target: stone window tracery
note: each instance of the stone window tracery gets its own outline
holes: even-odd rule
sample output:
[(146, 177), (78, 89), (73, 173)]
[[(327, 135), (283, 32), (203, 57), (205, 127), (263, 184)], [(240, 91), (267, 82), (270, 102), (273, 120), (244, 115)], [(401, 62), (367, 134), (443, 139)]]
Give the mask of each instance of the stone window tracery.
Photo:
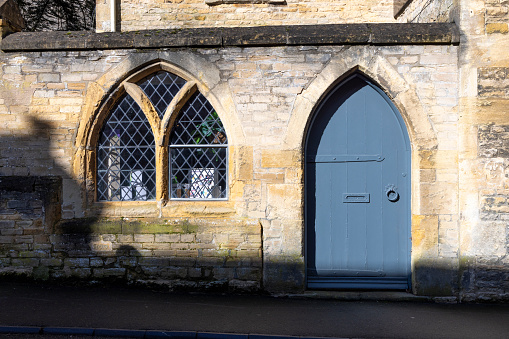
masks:
[(117, 99), (109, 111), (98, 136), (97, 149), (96, 196), (98, 201), (142, 201), (176, 199), (182, 200), (227, 199), (228, 184), (227, 173), (228, 145), (226, 133), (218, 114), (203, 94), (198, 91), (196, 83), (162, 69), (157, 69), (142, 77), (137, 76), (122, 84)]

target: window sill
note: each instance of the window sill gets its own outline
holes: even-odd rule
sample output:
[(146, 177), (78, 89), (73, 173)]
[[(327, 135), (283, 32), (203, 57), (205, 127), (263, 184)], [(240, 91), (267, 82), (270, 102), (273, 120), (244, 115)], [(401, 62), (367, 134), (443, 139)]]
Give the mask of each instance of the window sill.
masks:
[(214, 217), (223, 217), (235, 215), (236, 211), (232, 202), (227, 200), (185, 200), (171, 200), (161, 209), (162, 217)]
[(159, 208), (156, 200), (150, 201), (103, 201), (95, 202), (91, 208), (91, 211), (94, 215), (98, 215), (110, 217), (153, 217), (159, 215)]
[(165, 218), (184, 217), (226, 217), (235, 215), (236, 213), (233, 202), (228, 200), (185, 200), (172, 200), (166, 203), (163, 207), (156, 201), (107, 201), (95, 202), (89, 210), (90, 214), (95, 216), (114, 217), (129, 217), (133, 218), (138, 217), (142, 218), (147, 217), (156, 218), (161, 217)]

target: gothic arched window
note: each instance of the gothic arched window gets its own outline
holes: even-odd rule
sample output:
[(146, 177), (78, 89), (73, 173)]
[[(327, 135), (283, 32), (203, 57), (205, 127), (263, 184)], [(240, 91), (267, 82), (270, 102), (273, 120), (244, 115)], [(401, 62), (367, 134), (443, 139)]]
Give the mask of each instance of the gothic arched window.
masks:
[(134, 77), (135, 81), (126, 81), (123, 85), (124, 93), (120, 95), (110, 110), (100, 132), (97, 148), (97, 201), (141, 201), (165, 199), (226, 199), (228, 190), (227, 168), (228, 148), (226, 132), (217, 113), (207, 99), (198, 91), (195, 83), (159, 68), (144, 77)]
[(155, 147), (154, 136), (147, 118), (136, 102), (128, 95), (123, 95), (112, 111), (101, 132), (98, 146), (97, 159), (98, 168), (97, 173), (97, 186), (98, 200), (118, 201), (131, 200), (150, 200), (155, 199)]
[(227, 139), (225, 131), (217, 113), (203, 95), (198, 92), (194, 94), (184, 106), (173, 127), (170, 137), (170, 177), (172, 181), (171, 198), (193, 198), (197, 199), (226, 198), (227, 174)]

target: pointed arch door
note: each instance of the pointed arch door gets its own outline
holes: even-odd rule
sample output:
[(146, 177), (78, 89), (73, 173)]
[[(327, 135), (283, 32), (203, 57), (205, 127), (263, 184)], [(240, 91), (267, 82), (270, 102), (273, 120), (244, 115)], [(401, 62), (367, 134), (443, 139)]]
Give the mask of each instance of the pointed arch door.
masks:
[(309, 130), (306, 143), (306, 247), (307, 283), (309, 288), (409, 289), (410, 284), (410, 144), (405, 125), (398, 111), (385, 94), (362, 75), (357, 73), (335, 88), (324, 100), (316, 113)]

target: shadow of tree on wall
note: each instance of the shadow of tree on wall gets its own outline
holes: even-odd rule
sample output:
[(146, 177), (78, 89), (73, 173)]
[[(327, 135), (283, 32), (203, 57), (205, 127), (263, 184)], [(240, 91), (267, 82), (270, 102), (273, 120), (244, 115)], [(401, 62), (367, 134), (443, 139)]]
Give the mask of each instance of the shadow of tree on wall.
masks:
[(143, 278), (143, 272), (141, 268), (138, 264), (138, 258), (141, 257), (141, 253), (137, 249), (130, 245), (121, 245), (115, 252), (118, 262), (121, 267), (125, 268), (127, 281), (135, 281), (140, 278)]
[(115, 250), (108, 241), (115, 234), (101, 234), (98, 229), (120, 230), (119, 223), (105, 223), (101, 216), (101, 205), (93, 207), (95, 216), (80, 217), (65, 216), (66, 213), (72, 213), (74, 207), (81, 211), (81, 206), (74, 206), (69, 201), (80, 203), (81, 197), (84, 193), (77, 181), (73, 179), (68, 168), (63, 167), (68, 161), (62, 148), (58, 147), (54, 133), (58, 133), (58, 129), (50, 123), (34, 117), (27, 117), (29, 128), (23, 131), (23, 135), (0, 137), (0, 251), (0, 279), (52, 281), (64, 281), (87, 284), (93, 281), (116, 282), (127, 283), (143, 276), (143, 272), (138, 263), (141, 253), (131, 245), (122, 245)]
[[(209, 279), (209, 286), (225, 287), (224, 282), (242, 278), (243, 267), (236, 271), (227, 270), (240, 264), (227, 258), (218, 264), (217, 258), (202, 259), (195, 257), (173, 259), (160, 257), (144, 258), (140, 250), (128, 243), (112, 248), (110, 238), (115, 235), (96, 231), (95, 227), (101, 224), (101, 217), (63, 219), (62, 215), (68, 208), (64, 195), (81, 194), (80, 184), (71, 177), (68, 170), (61, 165), (66, 163), (65, 155), (52, 138), (56, 128), (49, 123), (36, 118), (30, 118), (29, 127), (22, 135), (0, 137), (0, 279), (70, 280), (85, 283), (96, 281), (132, 282), (150, 277), (164, 277), (170, 279), (187, 279), (189, 289), (204, 287), (192, 281), (191, 271), (202, 279)], [(446, 296), (454, 295), (465, 301), (482, 300), (509, 300), (509, 269), (502, 264), (485, 263), (479, 264), (475, 257), (467, 260), (422, 260), (415, 262), (414, 279), (414, 291), (421, 295)], [(301, 288), (303, 268), (298, 265), (274, 258), (261, 269), (282, 285), (271, 285), (270, 290), (290, 291)], [(209, 268), (197, 264), (198, 260), (210, 260)], [(178, 270), (187, 270), (186, 275), (178, 276)], [(100, 216), (100, 208), (94, 211)], [(142, 266), (140, 260), (147, 261)], [(207, 270), (213, 272), (204, 275)], [(212, 279), (219, 279), (211, 284)]]
[[(81, 197), (84, 193), (77, 181), (73, 179), (68, 168), (64, 168), (61, 164), (66, 164), (65, 152), (56, 144), (54, 133), (58, 133), (58, 128), (49, 123), (34, 117), (28, 117), (28, 128), (22, 135), (12, 136), (4, 136), (0, 138), (0, 160), (2, 165), (0, 169), (0, 279), (33, 279), (41, 281), (65, 281), (86, 284), (95, 281), (122, 283), (128, 283), (144, 276), (142, 268), (138, 265), (141, 254), (134, 246), (124, 244), (115, 249), (111, 244), (115, 233), (121, 233), (121, 222), (110, 222), (102, 219), (100, 205), (94, 207), (94, 216), (81, 217), (65, 216), (66, 213), (72, 213), (74, 207), (81, 211), (82, 206), (73, 206), (71, 202), (81, 203), (77, 196)], [(104, 234), (103, 230), (110, 230), (110, 234)]]
[[(101, 204), (97, 204), (87, 212), (94, 215), (71, 215), (74, 207), (78, 212), (83, 206), (72, 206), (82, 203), (75, 196), (85, 194), (79, 182), (73, 179), (67, 166), (70, 157), (58, 145), (58, 126), (30, 116), (24, 135), (0, 137), (0, 160), (2, 164), (0, 171), (0, 279), (33, 279), (47, 281), (67, 281), (85, 284), (96, 282), (157, 286), (164, 289), (187, 290), (259, 290), (261, 282), (261, 263), (254, 264), (246, 257), (234, 258), (224, 252), (205, 249), (189, 248), (189, 243), (196, 240), (200, 225), (191, 225), (186, 219), (176, 223), (165, 223), (156, 218), (147, 218), (142, 222), (133, 218), (102, 218)], [(209, 250), (215, 253), (201, 255)], [(228, 229), (235, 228), (233, 223)], [(156, 241), (156, 236), (163, 240)], [(180, 256), (179, 252), (187, 252)]]
[(89, 227), (97, 218), (83, 219), (72, 227), (62, 219), (63, 214), (72, 210), (74, 206), (65, 204), (64, 193), (72, 201), (79, 201), (75, 196), (81, 194), (80, 186), (62, 165), (66, 163), (65, 151), (58, 143), (58, 129), (48, 122), (29, 116), (27, 120), (28, 129), (24, 130), (22, 135), (4, 136), (0, 138), (0, 271), (0, 276), (32, 277), (43, 280), (68, 277), (85, 278), (90, 276), (90, 260), (97, 255), (91, 247), (91, 233)]

